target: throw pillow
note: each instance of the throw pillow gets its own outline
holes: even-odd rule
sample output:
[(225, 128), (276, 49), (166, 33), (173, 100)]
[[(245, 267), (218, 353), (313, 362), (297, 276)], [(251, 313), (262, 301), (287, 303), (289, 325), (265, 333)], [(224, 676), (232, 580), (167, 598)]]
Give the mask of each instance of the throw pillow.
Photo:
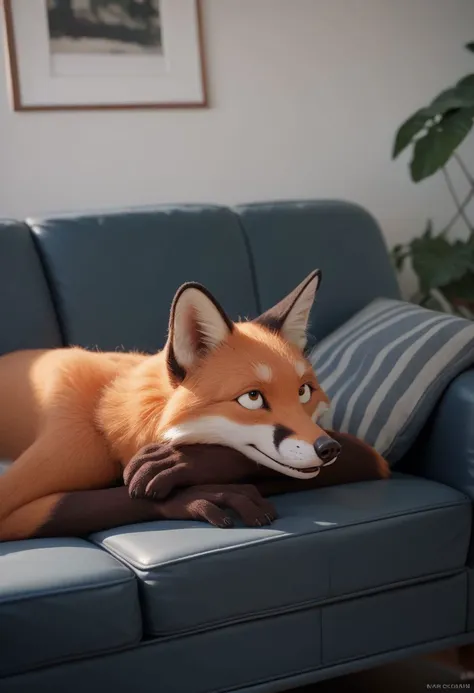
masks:
[(376, 299), (314, 347), (309, 356), (321, 385), (331, 400), (330, 408), (321, 418), (321, 425), (342, 432), (351, 433), (374, 447), (392, 465), (400, 460), (414, 442), (446, 387), (462, 371), (474, 364), (474, 322), (456, 316), (437, 312), (406, 302), (388, 299)]

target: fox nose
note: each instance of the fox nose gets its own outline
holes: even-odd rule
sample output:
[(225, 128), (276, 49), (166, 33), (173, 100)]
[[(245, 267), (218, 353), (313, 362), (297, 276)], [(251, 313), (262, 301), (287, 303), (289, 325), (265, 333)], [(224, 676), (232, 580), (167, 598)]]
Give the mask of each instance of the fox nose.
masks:
[(321, 436), (315, 441), (314, 446), (315, 452), (322, 461), (324, 466), (338, 457), (341, 451), (341, 445), (329, 436)]

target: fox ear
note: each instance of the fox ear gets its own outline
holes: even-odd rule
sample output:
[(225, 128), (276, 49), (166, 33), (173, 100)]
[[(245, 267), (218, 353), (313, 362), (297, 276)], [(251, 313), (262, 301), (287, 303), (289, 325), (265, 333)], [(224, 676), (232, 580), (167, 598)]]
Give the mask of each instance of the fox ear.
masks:
[(182, 285), (175, 295), (171, 308), (167, 346), (167, 365), (170, 377), (175, 381), (182, 381), (198, 360), (221, 344), (232, 332), (234, 328), (233, 324), (217, 301), (207, 289), (195, 282)]
[(320, 270), (315, 270), (285, 298), (276, 305), (254, 320), (258, 323), (277, 332), (285, 339), (303, 350), (306, 346), (307, 338), (306, 332), (311, 309), (321, 282), (322, 275)]

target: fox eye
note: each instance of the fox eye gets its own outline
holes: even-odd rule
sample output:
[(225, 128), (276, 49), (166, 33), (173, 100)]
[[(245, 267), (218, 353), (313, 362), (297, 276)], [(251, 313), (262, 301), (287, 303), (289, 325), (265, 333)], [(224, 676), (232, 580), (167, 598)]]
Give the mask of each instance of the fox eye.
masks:
[(312, 393), (312, 389), (310, 385), (309, 384), (305, 384), (299, 388), (299, 396), (300, 402), (304, 404), (308, 402), (311, 398)]
[(253, 390), (240, 396), (237, 400), (238, 403), (245, 408), (251, 410), (255, 410), (259, 409), (264, 408), (265, 404), (262, 394), (257, 390)]

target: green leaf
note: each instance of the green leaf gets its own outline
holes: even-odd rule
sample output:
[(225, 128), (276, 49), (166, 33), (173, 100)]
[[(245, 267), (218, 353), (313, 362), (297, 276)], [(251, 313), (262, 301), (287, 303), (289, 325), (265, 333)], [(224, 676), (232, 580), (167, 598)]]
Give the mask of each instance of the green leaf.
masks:
[(469, 74), (462, 78), (457, 84), (457, 86), (474, 86), (474, 74)]
[(468, 83), (459, 84), (454, 87), (441, 92), (432, 102), (426, 110), (431, 117), (442, 115), (452, 110), (462, 108), (474, 108), (474, 86)]
[(466, 49), (472, 52), (474, 52), (474, 41), (467, 43), (465, 46)]
[(422, 236), (423, 239), (431, 239), (432, 237), (433, 228), (432, 224), (432, 220), (427, 220), (425, 230)]
[(403, 268), (405, 261), (408, 257), (408, 253), (404, 253), (397, 256), (396, 256), (395, 260), (394, 260), (397, 271), (401, 272)]
[(395, 266), (397, 271), (400, 272), (402, 271), (407, 255), (402, 255), (398, 257), (397, 257), (395, 261)]
[(391, 252), (392, 259), (394, 264), (397, 271), (401, 271), (403, 267), (405, 259), (409, 256), (409, 252), (406, 250), (405, 246), (401, 244), (396, 244), (393, 248)]
[(431, 121), (436, 118), (456, 109), (474, 108), (474, 75), (468, 75), (455, 86), (440, 93), (431, 103), (428, 107), (420, 109), (411, 116), (401, 125), (396, 134), (392, 152), (392, 159), (394, 159), (404, 150), (423, 129), (432, 125)]
[(410, 117), (401, 125), (396, 134), (392, 154), (392, 159), (394, 159), (410, 144), (415, 135), (417, 135), (426, 125), (429, 118), (425, 109), (420, 109)]
[(467, 136), (473, 125), (474, 109), (458, 110), (447, 114), (442, 120), (431, 127), (427, 134), (417, 140), (415, 144), (413, 157), (410, 164), (411, 175), (413, 182), (418, 182), (434, 174), (446, 164), (455, 150)]
[(422, 237), (413, 239), (411, 247), (412, 266), (420, 281), (420, 290), (424, 293), (428, 293), (430, 289), (442, 287), (462, 277), (470, 268), (472, 261), (472, 249), (460, 242), (451, 245), (442, 235), (427, 239)]
[(445, 286), (443, 290), (450, 301), (474, 301), (474, 274), (471, 272), (466, 272), (460, 279), (456, 280)]

